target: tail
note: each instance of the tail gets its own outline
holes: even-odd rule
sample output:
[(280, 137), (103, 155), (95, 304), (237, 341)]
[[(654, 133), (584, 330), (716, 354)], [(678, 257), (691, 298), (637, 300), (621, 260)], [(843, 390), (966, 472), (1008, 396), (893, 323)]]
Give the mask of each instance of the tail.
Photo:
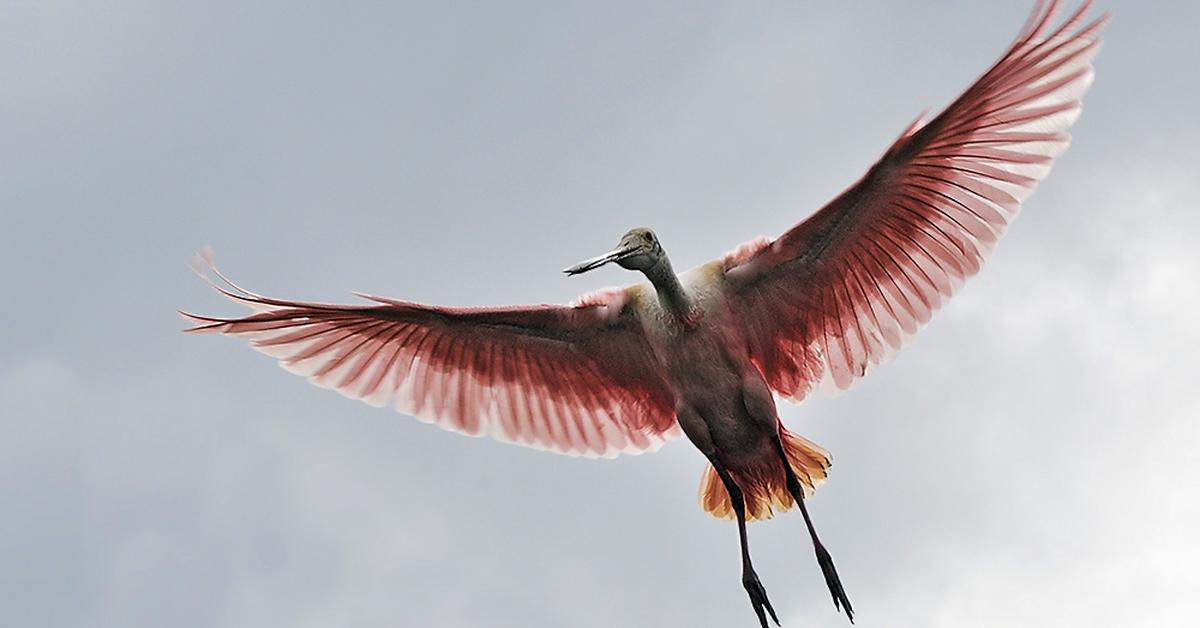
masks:
[[(784, 512), (796, 506), (786, 486), (786, 477), (781, 462), (775, 456), (759, 467), (729, 471), (745, 497), (747, 520), (770, 519), (776, 511)], [(780, 425), (780, 434), (787, 457), (804, 490), (805, 497), (809, 497), (827, 476), (831, 461), (829, 453), (818, 445), (800, 436), (790, 433)], [(714, 468), (710, 465), (702, 477), (700, 488), (700, 502), (705, 511), (717, 518), (734, 518), (734, 512), (729, 495)]]

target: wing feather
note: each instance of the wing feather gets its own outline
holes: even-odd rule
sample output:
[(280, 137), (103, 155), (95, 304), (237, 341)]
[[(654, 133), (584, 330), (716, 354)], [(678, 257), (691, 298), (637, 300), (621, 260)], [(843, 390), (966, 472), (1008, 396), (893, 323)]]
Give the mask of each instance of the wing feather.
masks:
[[(317, 385), (376, 406), (392, 405), (398, 410), (446, 429), (477, 436), (487, 434), (504, 441), (566, 454), (596, 457), (653, 450), (680, 433), (674, 416), (673, 395), (657, 370), (657, 363), (636, 319), (621, 295), (594, 296), (573, 306), (540, 306), (464, 309), (438, 308), (362, 294), (375, 304), (363, 306), (335, 305), (274, 299), (244, 290), (226, 278), (213, 266), (211, 251), (203, 251), (195, 268), (222, 295), (251, 308), (255, 313), (234, 319), (183, 314), (197, 325), (188, 331), (243, 336), (258, 350), (277, 359), (285, 369), (304, 376)], [(224, 285), (208, 278), (205, 265)]]
[(1014, 43), (998, 61), (946, 109), (927, 124), (914, 121), (864, 177), (816, 213), (773, 241), (761, 240), (743, 245), (725, 257), (726, 296), (746, 325), (751, 354), (774, 390), (797, 401), (822, 379), (843, 390), (894, 353), (977, 271), (1026, 200), (1070, 141), (1067, 131), (1081, 113), (1080, 99), (1093, 79), (1092, 61), (1100, 47), (1099, 33), (1109, 16), (1084, 24), (1090, 2), (1085, 2), (1057, 27), (1052, 27), (1061, 3), (1039, 1)]

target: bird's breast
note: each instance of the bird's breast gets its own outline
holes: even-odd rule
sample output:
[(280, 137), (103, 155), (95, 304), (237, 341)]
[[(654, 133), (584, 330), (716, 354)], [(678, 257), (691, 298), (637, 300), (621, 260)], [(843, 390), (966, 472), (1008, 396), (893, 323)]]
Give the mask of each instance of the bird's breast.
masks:
[(748, 353), (739, 333), (731, 325), (731, 316), (714, 295), (705, 291), (705, 286), (688, 285), (694, 319), (689, 321), (667, 310), (659, 301), (651, 288), (634, 298), (648, 339), (664, 369), (666, 375), (679, 396), (691, 400), (714, 395), (731, 395), (740, 385), (742, 374), (748, 362)]

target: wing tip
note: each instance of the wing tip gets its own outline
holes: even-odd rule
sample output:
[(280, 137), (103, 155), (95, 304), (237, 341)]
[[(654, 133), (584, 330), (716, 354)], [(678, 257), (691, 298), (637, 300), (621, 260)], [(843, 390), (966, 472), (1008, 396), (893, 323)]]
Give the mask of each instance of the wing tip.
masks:
[(194, 314), (181, 310), (175, 310), (179, 316), (194, 326), (179, 330), (184, 333), (210, 333), (217, 332), (221, 326), (228, 324), (228, 321)]
[(358, 291), (352, 291), (351, 293), (355, 296), (366, 300), (385, 305), (404, 307), (413, 305), (413, 304), (399, 300)]

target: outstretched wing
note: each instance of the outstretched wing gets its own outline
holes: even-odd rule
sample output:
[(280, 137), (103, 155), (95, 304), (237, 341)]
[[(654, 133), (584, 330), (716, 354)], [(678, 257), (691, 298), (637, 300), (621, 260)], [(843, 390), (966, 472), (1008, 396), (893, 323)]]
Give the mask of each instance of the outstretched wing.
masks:
[(208, 280), (220, 293), (257, 311), (242, 318), (218, 318), (182, 313), (198, 325), (186, 331), (245, 336), (255, 349), (277, 358), (285, 369), (308, 377), (311, 382), (377, 406), (392, 405), (399, 411), (447, 429), (571, 455), (595, 457), (654, 450), (679, 433), (671, 392), (660, 376), (640, 326), (617, 292), (574, 306), (543, 305), (499, 308), (442, 308), (361, 295), (377, 304), (359, 306), (318, 304), (274, 299), (246, 291), (224, 278), (208, 260), (208, 267), (228, 285), (228, 289)]
[(843, 389), (900, 347), (904, 336), (915, 333), (966, 278), (973, 275), (1028, 196), (1069, 142), (1067, 130), (1080, 114), (1080, 98), (1092, 81), (1092, 60), (1101, 45), (1098, 36), (1107, 14), (1081, 28), (1088, 1), (1056, 29), (1050, 30), (1059, 2), (1038, 3), (1018, 38), (1001, 59), (944, 111), (924, 126), (915, 121), (864, 177), (816, 213), (773, 241), (762, 240), (745, 245), (725, 258), (727, 297), (746, 325), (752, 356), (775, 391), (798, 402), (824, 377)]

